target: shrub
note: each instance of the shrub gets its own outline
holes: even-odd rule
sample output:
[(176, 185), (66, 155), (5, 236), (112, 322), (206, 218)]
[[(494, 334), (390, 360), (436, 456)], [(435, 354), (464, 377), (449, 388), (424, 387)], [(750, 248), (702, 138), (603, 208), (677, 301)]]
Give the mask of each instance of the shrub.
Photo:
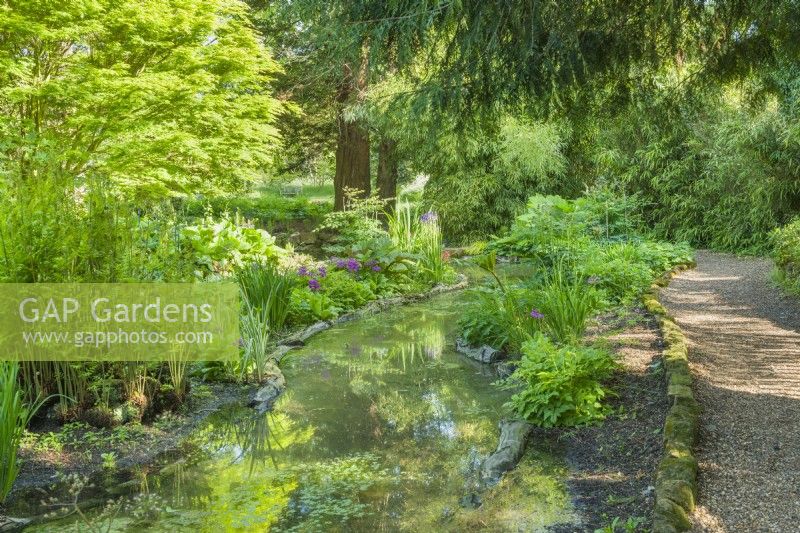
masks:
[(340, 307), (335, 306), (333, 301), (326, 294), (306, 288), (297, 289), (292, 293), (289, 308), (289, 321), (293, 324), (301, 325), (311, 323), (317, 320), (330, 320), (337, 317), (342, 310)]
[(626, 304), (638, 297), (649, 288), (655, 278), (679, 264), (689, 263), (692, 259), (692, 252), (686, 243), (676, 244), (641, 240), (637, 241), (596, 244), (586, 249), (583, 260), (579, 264), (580, 272), (603, 292), (608, 302), (612, 304)]
[(587, 249), (584, 259), (578, 265), (580, 275), (598, 289), (602, 291), (609, 304), (624, 304), (630, 301), (650, 286), (653, 276), (650, 267), (638, 257), (638, 252), (635, 245), (628, 243), (614, 243), (604, 246), (596, 245)]
[(490, 247), (502, 255), (530, 257), (538, 259), (547, 265), (551, 265), (575, 253), (588, 245), (591, 239), (587, 236), (591, 214), (580, 210), (575, 201), (566, 200), (560, 197), (537, 195), (529, 198), (525, 213), (517, 217), (508, 236), (496, 240)]
[(800, 286), (800, 217), (789, 224), (781, 228), (777, 229), (771, 234), (773, 246), (772, 255), (779, 270), (780, 275), (787, 284), (796, 288)]
[(615, 363), (608, 352), (596, 348), (572, 345), (558, 347), (541, 334), (522, 345), (522, 359), (508, 383), (523, 382), (526, 388), (512, 396), (509, 405), (516, 414), (540, 427), (567, 426), (577, 426), (603, 419), (609, 410), (601, 401), (609, 394), (600, 382), (609, 376), (615, 368)]
[(332, 231), (335, 235), (333, 242), (323, 247), (328, 253), (350, 255), (354, 246), (366, 241), (387, 236), (387, 232), (383, 229), (380, 217), (383, 212), (385, 202), (375, 196), (364, 199), (358, 198), (357, 191), (347, 189), (346, 194), (346, 210), (332, 212), (326, 215), (315, 231)]

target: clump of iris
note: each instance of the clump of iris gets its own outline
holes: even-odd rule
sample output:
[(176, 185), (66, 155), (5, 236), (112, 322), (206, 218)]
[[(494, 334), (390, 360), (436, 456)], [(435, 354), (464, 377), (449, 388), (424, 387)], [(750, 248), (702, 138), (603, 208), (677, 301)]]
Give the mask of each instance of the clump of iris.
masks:
[(315, 292), (320, 290), (321, 288), (320, 282), (316, 279), (312, 278), (308, 280), (308, 287), (311, 291)]
[(432, 223), (436, 222), (438, 217), (436, 213), (432, 211), (426, 211), (428, 212), (424, 213), (420, 216), (420, 221), (423, 223)]

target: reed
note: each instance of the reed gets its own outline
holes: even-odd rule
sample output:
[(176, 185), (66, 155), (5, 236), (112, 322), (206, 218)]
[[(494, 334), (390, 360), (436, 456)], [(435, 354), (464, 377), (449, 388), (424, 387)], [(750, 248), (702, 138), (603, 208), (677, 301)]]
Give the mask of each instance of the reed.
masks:
[(0, 503), (4, 501), (10, 492), (19, 471), (19, 464), (17, 456), (21, 440), (26, 427), (45, 400), (39, 399), (31, 403), (26, 403), (24, 391), (19, 382), (18, 377), (19, 367), (18, 363), (6, 363), (0, 363)]

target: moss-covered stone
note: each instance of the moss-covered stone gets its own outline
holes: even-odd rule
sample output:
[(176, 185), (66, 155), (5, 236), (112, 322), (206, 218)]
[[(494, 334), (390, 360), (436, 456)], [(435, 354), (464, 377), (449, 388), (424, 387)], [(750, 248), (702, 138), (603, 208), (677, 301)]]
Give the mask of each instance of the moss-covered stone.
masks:
[(656, 482), (656, 491), (673, 502), (679, 505), (687, 514), (693, 512), (695, 508), (695, 497), (694, 482), (677, 479), (663, 479)]
[[(674, 372), (670, 372), (668, 384), (669, 387), (682, 386), (691, 387), (692, 383), (692, 375), (688, 372), (676, 372), (672, 371)], [(688, 364), (687, 369), (688, 371)]]
[(691, 523), (685, 510), (679, 505), (666, 498), (658, 498), (657, 496), (654, 514), (653, 533), (674, 533), (687, 530), (691, 527)]
[[(656, 475), (656, 496), (666, 497), (683, 506), (690, 513), (694, 508), (694, 496), (696, 492), (697, 462), (693, 456), (676, 457), (667, 455), (660, 463)], [(684, 488), (688, 488), (692, 498), (688, 500), (681, 496)]]
[(673, 274), (692, 265), (679, 267), (656, 281), (651, 289), (642, 298), (645, 308), (659, 318), (661, 332), (666, 346), (662, 353), (667, 381), (667, 392), (673, 402), (665, 422), (664, 433), (665, 455), (658, 467), (656, 475), (656, 505), (654, 511), (653, 533), (671, 533), (688, 530), (691, 526), (688, 514), (694, 510), (696, 495), (697, 462), (692, 453), (698, 432), (699, 408), (692, 391), (692, 376), (689, 364), (689, 352), (686, 337), (676, 322), (658, 300), (658, 287), (666, 286)]

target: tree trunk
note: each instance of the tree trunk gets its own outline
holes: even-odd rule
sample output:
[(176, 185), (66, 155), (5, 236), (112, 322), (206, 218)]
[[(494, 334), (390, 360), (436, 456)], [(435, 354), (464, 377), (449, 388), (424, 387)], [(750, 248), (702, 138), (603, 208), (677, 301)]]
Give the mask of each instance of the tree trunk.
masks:
[(386, 200), (386, 212), (393, 212), (396, 202), (397, 190), (398, 162), (396, 144), (394, 140), (383, 138), (379, 146), (377, 180), (378, 193), (380, 198)]
[(370, 171), (370, 153), (368, 132), (357, 123), (348, 121), (340, 114), (338, 120), (339, 133), (336, 154), (336, 171), (334, 179), (335, 195), (335, 202), (334, 209), (343, 211), (346, 207), (345, 189), (356, 189), (360, 191), (358, 196), (363, 197), (369, 196), (371, 192)]
[(366, 87), (367, 57), (363, 54), (359, 70), (356, 75), (349, 64), (345, 64), (343, 70), (343, 77), (336, 98), (339, 110), (337, 119), (338, 127), (338, 135), (336, 155), (336, 170), (334, 180), (335, 195), (334, 210), (345, 210), (347, 206), (346, 189), (357, 189), (360, 197), (368, 197), (371, 192), (370, 159), (369, 137), (368, 131), (356, 122), (350, 121), (344, 116), (344, 109), (354, 92), (357, 98), (361, 98)]

